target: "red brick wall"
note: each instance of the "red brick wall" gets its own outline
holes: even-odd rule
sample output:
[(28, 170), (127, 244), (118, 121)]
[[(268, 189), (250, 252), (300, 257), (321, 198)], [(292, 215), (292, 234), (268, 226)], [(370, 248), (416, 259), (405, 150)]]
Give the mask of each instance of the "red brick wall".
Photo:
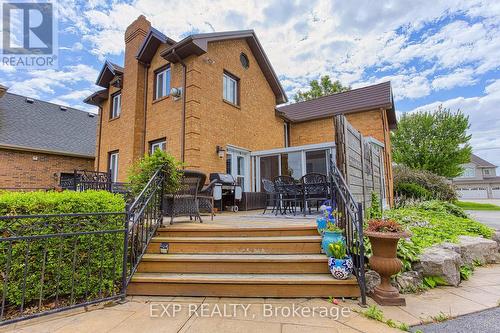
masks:
[(73, 172), (74, 169), (82, 169), (93, 170), (94, 158), (85, 158), (29, 152), (14, 150), (0, 149), (0, 188), (14, 188), (18, 189), (37, 188), (52, 188), (59, 184), (59, 174), (62, 172)]

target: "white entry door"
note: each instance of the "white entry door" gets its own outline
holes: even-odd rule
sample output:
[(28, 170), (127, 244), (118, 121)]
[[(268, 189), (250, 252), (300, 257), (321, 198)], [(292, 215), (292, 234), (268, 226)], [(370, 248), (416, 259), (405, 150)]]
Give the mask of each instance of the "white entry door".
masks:
[(231, 174), (242, 188), (243, 191), (250, 191), (250, 152), (246, 150), (230, 147), (228, 147), (226, 157), (226, 173)]

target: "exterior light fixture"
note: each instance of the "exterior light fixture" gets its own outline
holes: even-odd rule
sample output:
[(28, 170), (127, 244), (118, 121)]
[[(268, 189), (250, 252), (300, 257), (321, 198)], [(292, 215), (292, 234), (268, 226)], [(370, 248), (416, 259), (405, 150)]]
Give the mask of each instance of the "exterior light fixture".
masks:
[(222, 159), (224, 157), (225, 149), (222, 147), (218, 145), (216, 147), (216, 152), (218, 156), (218, 157)]

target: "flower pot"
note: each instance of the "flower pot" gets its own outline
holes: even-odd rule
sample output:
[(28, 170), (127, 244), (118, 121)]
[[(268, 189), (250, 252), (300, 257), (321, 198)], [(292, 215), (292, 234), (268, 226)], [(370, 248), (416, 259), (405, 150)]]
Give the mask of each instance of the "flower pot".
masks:
[(381, 283), (373, 291), (370, 296), (380, 305), (397, 305), (395, 306), (405, 305), (405, 299), (400, 296), (398, 289), (391, 285), (390, 280), (391, 276), (399, 272), (402, 267), (402, 262), (396, 257), (397, 246), (399, 239), (409, 237), (409, 234), (405, 232), (399, 233), (365, 231), (365, 235), (369, 238), (371, 245), (373, 254), (369, 259), (369, 267), (378, 273), (381, 278)]
[(327, 227), (327, 221), (325, 217), (319, 217), (316, 219), (317, 229), (318, 233), (322, 236)]
[(347, 256), (343, 259), (337, 259), (333, 257), (329, 257), (328, 260), (328, 266), (332, 275), (335, 279), (342, 280), (348, 279), (351, 274), (353, 269), (353, 262), (351, 258), (352, 257)]
[(322, 242), (321, 244), (323, 253), (324, 253), (328, 255), (328, 247), (330, 243), (335, 242), (341, 241), (345, 243), (345, 237), (344, 237), (342, 232), (338, 231), (331, 231), (325, 230), (323, 234)]

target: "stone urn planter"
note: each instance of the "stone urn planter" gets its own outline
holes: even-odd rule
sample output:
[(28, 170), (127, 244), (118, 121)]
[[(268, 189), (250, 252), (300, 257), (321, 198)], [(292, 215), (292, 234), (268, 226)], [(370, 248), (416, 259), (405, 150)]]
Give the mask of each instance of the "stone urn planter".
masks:
[(396, 257), (397, 246), (399, 239), (409, 237), (409, 232), (387, 232), (365, 231), (364, 234), (369, 238), (372, 249), (372, 255), (369, 259), (369, 267), (375, 271), (380, 275), (381, 279), (380, 285), (376, 286), (370, 295), (379, 305), (393, 305), (395, 306), (406, 305), (405, 299), (401, 297), (397, 288), (391, 285), (390, 277), (396, 274), (402, 269), (402, 262)]

